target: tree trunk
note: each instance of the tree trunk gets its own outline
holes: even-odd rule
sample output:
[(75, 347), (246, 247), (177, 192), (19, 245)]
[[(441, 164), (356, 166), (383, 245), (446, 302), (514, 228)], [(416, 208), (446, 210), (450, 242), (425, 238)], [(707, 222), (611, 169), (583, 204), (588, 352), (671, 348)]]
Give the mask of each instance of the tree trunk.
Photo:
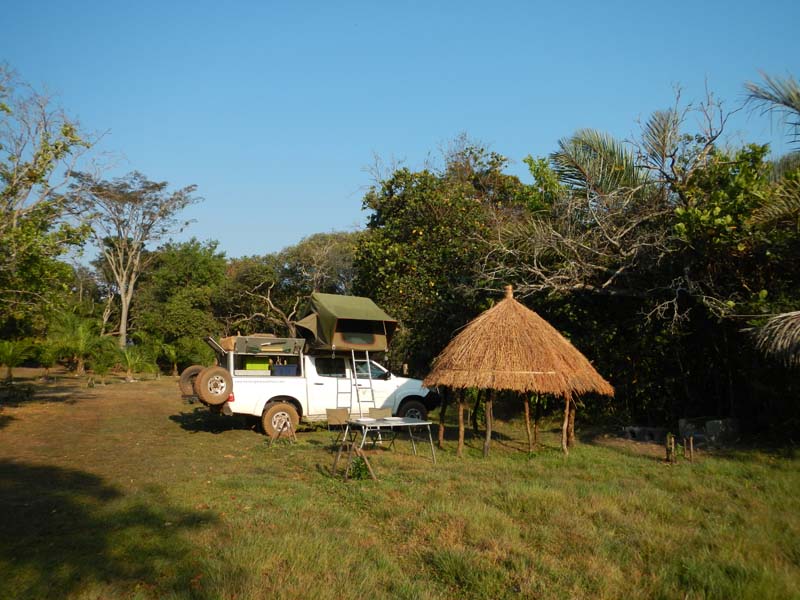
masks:
[(6, 369), (6, 374), (5, 381), (9, 383), (13, 381), (13, 371), (11, 366), (7, 364)]
[(127, 328), (130, 298), (129, 294), (120, 290), (120, 314), (119, 337), (118, 341), (120, 349), (125, 349), (127, 342)]
[(574, 400), (570, 400), (570, 405), (569, 418), (568, 425), (567, 438), (567, 442), (569, 447), (574, 447), (576, 439), (575, 436), (574, 424), (576, 411), (576, 404)]
[(458, 435), (457, 456), (462, 457), (463, 453), (465, 432), (464, 415), (464, 390), (459, 390), (457, 399), (458, 407)]
[(178, 368), (177, 363), (173, 363), (172, 368), (172, 376), (175, 377), (179, 376)]
[(569, 452), (568, 447), (568, 427), (570, 411), (571, 398), (567, 397), (565, 400), (564, 417), (562, 427), (562, 434), (561, 445), (563, 453), (568, 456)]
[(81, 356), (76, 356), (76, 376), (80, 376), (85, 375), (85, 359)]
[(524, 398), (524, 403), (525, 423), (528, 442), (529, 453), (533, 453), (534, 445), (531, 426), (530, 411), (530, 398), (526, 395), (522, 398)]
[(492, 389), (486, 399), (485, 408), (486, 433), (485, 436), (483, 452), (484, 457), (488, 457), (491, 443), (492, 425), (493, 418), (492, 413), (492, 408), (493, 402), (496, 392)]
[(439, 449), (443, 449), (443, 445), (445, 430), (445, 417), (446, 411), (450, 398), (451, 392), (449, 388), (445, 388), (442, 395), (442, 403), (440, 413), (438, 436), (438, 445)]

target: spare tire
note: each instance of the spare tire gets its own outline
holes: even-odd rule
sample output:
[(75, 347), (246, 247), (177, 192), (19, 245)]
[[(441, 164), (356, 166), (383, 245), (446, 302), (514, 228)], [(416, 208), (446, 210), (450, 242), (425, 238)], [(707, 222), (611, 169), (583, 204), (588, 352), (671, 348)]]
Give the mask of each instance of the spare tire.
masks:
[(226, 369), (216, 366), (203, 369), (197, 376), (194, 383), (194, 389), (198, 397), (201, 400), (212, 406), (224, 404), (228, 399), (233, 390), (233, 382), (230, 374)]
[(179, 382), (179, 386), (182, 396), (195, 396), (194, 386), (194, 382), (197, 376), (205, 367), (198, 365), (191, 365), (182, 371)]

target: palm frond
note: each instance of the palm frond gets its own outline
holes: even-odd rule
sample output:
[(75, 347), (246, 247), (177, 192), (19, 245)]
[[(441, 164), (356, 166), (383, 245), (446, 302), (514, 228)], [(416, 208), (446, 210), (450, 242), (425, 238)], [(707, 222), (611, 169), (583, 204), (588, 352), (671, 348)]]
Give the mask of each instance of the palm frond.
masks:
[(654, 112), (644, 127), (642, 136), (643, 148), (651, 164), (663, 171), (667, 168), (667, 161), (675, 152), (679, 141), (681, 120), (678, 112), (674, 109)]
[(776, 359), (791, 367), (800, 367), (800, 311), (794, 311), (778, 315), (770, 319), (759, 331), (757, 335), (757, 347), (767, 355)]
[(561, 183), (574, 189), (590, 194), (606, 195), (629, 189), (635, 189), (647, 182), (646, 174), (636, 166), (634, 153), (622, 143), (611, 136), (591, 129), (578, 130), (573, 136), (559, 140), (559, 150), (551, 155), (552, 165)]
[(800, 180), (785, 179), (776, 186), (774, 191), (759, 208), (754, 211), (751, 220), (754, 224), (762, 225), (778, 221), (789, 219), (796, 219), (800, 218)]
[(800, 134), (800, 92), (800, 84), (791, 76), (784, 78), (775, 77), (762, 73), (764, 84), (760, 85), (752, 82), (745, 83), (748, 94), (748, 100), (761, 107), (763, 113), (776, 112), (784, 113), (787, 118), (787, 123), (795, 129), (794, 133), (796, 140)]

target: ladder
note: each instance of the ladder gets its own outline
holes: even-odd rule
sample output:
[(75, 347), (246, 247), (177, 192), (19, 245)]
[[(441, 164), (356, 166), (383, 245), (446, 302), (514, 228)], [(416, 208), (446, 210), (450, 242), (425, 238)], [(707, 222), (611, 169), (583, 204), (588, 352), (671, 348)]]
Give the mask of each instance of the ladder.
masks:
[[(350, 359), (349, 377), (336, 379), (336, 408), (347, 408), (353, 416), (356, 410), (359, 416), (368, 415), (368, 409), (376, 406), (369, 352), (364, 350), (364, 358), (356, 358), (356, 350), (351, 350)], [(359, 379), (357, 369), (358, 364), (366, 364), (367, 379)]]
[[(358, 411), (361, 416), (368, 414), (368, 409), (376, 407), (370, 360), (368, 351), (364, 351), (364, 358), (356, 358), (356, 351), (351, 349), (351, 363), (350, 367), (351, 381), (351, 390), (355, 390), (355, 397), (358, 407)], [(358, 379), (357, 364), (366, 364), (367, 379)], [(351, 415), (353, 411), (352, 398), (351, 399)]]

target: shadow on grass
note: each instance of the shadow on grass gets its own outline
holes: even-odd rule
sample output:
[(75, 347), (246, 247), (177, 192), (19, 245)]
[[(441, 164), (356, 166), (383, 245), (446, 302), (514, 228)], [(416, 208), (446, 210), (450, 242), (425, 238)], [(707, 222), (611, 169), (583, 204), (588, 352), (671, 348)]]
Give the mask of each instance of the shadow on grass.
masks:
[(104, 596), (128, 595), (135, 590), (165, 595), (183, 590), (198, 598), (210, 597), (192, 584), (199, 569), (192, 556), (192, 549), (183, 538), (183, 532), (213, 521), (212, 515), (173, 507), (158, 492), (150, 491), (147, 501), (133, 501), (95, 475), (76, 470), (0, 460), (0, 560), (3, 576), (0, 580), (0, 598), (47, 598), (86, 594)]
[(203, 432), (217, 434), (233, 430), (256, 430), (258, 426), (242, 415), (237, 415), (227, 416), (213, 413), (208, 408), (200, 406), (188, 412), (182, 412), (176, 415), (170, 415), (168, 419), (180, 425), (181, 428), (192, 433), (198, 433)]
[(6, 406), (17, 407), (39, 403), (60, 403), (75, 404), (81, 396), (82, 388), (78, 386), (77, 382), (55, 383), (49, 383), (29, 382), (23, 383), (15, 380), (16, 383), (0, 385), (0, 402)]
[(17, 419), (16, 418), (12, 416), (8, 415), (0, 415), (0, 429), (2, 429), (10, 424), (12, 420), (13, 421)]

